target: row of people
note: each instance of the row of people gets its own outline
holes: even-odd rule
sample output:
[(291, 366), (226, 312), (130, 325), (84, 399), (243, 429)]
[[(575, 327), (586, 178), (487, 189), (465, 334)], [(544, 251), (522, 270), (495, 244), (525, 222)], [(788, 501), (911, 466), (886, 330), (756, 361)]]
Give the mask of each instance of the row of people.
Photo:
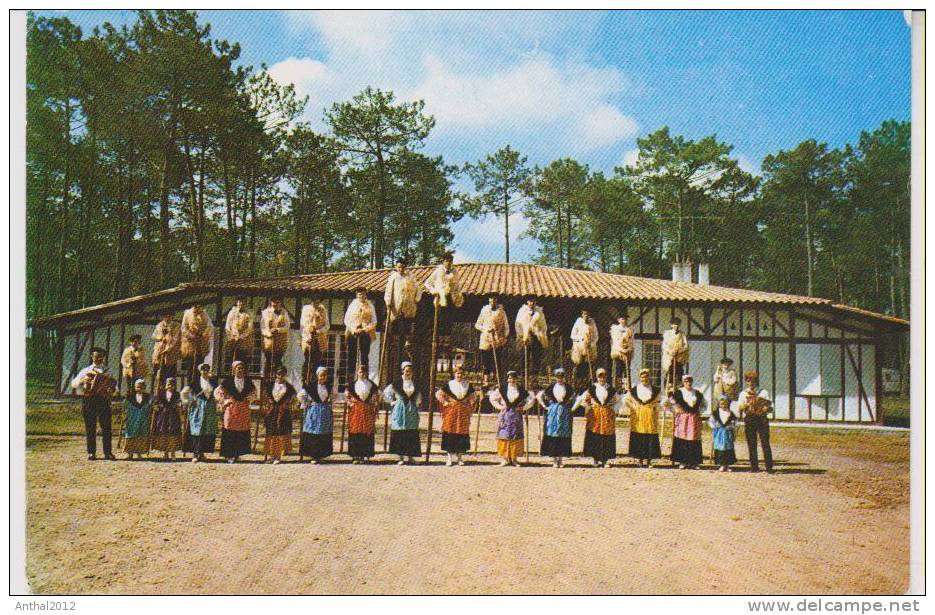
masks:
[[(343, 397), (347, 404), (348, 453), (357, 464), (375, 455), (375, 425), (382, 400), (391, 404), (389, 452), (399, 456), (399, 463), (413, 462), (421, 453), (418, 412), (424, 407), (411, 362), (403, 362), (398, 379), (380, 391), (361, 364), (354, 380), (343, 393), (335, 392), (327, 368), (318, 368), (315, 380), (297, 389), (287, 381), (285, 368), (280, 367), (262, 397), (239, 359), (232, 364), (232, 375), (219, 383), (208, 364), (202, 364), (192, 385), (177, 393), (174, 377), (153, 398), (145, 392), (145, 379), (136, 380), (134, 393), (128, 397), (125, 423), (126, 451), (131, 458), (155, 449), (171, 459), (178, 451), (192, 452), (194, 462), (204, 459), (204, 453), (215, 450), (218, 407), (222, 413), (221, 456), (232, 462), (250, 451), (250, 403), (259, 398), (265, 425), (264, 454), (275, 464), (291, 451), (293, 415), (297, 406), (301, 414), (300, 455), (316, 462), (333, 454), (333, 402)], [(465, 379), (463, 367), (455, 367), (453, 378), (435, 392), (442, 419), (441, 449), (448, 454), (447, 465), (463, 464), (462, 455), (470, 449), (470, 423), (485, 395), (497, 412), (497, 450), (505, 465), (516, 465), (524, 450), (524, 418), (536, 402), (545, 410), (540, 453), (559, 467), (571, 454), (572, 415), (579, 406), (585, 408), (586, 424), (583, 455), (594, 459), (595, 466), (606, 466), (616, 457), (616, 416), (621, 413), (630, 415), (630, 455), (647, 467), (662, 456), (659, 440), (659, 415), (663, 404), (670, 406), (674, 416), (671, 462), (685, 468), (698, 467), (702, 462), (701, 431), (706, 398), (694, 388), (691, 375), (683, 375), (682, 387), (665, 397), (651, 382), (650, 369), (640, 370), (639, 382), (628, 390), (615, 391), (604, 368), (596, 370), (596, 380), (578, 394), (566, 381), (564, 369), (555, 370), (553, 383), (535, 395), (522, 388), (516, 371), (509, 371), (504, 387), (477, 390)], [(750, 371), (737, 409), (745, 418), (752, 467), (758, 468), (756, 438), (762, 439), (767, 471), (772, 469), (767, 413), (770, 408), (768, 392), (757, 389), (757, 374)], [(718, 407), (710, 416), (716, 463), (723, 469), (734, 463), (733, 434), (738, 416), (731, 408), (731, 398), (725, 393), (718, 394)], [(104, 432), (105, 457), (111, 458), (109, 416)], [(89, 426), (88, 458), (94, 458), (94, 420)], [(72, 383), (77, 387), (89, 387), (87, 367)], [(85, 396), (85, 408), (93, 407), (95, 396)], [(92, 353), (96, 365), (102, 363), (99, 349)]]
[[(432, 293), (440, 310), (439, 331), (442, 338), (448, 334), (452, 318), (450, 308), (464, 305), (457, 272), (449, 253), (422, 286), (417, 283), (404, 260), (398, 261), (386, 284), (384, 295), (388, 330), (394, 343), (394, 357), (402, 359), (413, 335), (418, 304), (424, 292)], [(153, 332), (152, 370), (154, 383), (176, 375), (179, 361), (190, 378), (195, 378), (195, 367), (208, 355), (215, 325), (201, 304), (195, 303), (183, 313), (181, 322), (176, 321), (172, 312), (165, 313)], [(347, 348), (344, 379), (349, 380), (357, 364), (369, 365), (370, 348), (378, 328), (377, 311), (365, 288), (359, 288), (346, 310), (344, 320)], [(502, 352), (510, 337), (510, 322), (496, 296), (491, 296), (476, 319), (475, 328), (479, 334), (479, 347), (486, 385), (495, 374), (497, 382), (505, 367)], [(524, 350), (524, 372), (539, 373), (543, 353), (549, 345), (549, 332), (545, 313), (534, 298), (528, 298), (514, 318), (516, 340)], [(319, 299), (302, 307), (299, 326), (303, 357), (303, 380), (309, 380), (314, 370), (321, 365), (328, 348), (328, 336), (331, 326), (327, 308)], [(281, 365), (288, 350), (292, 320), (280, 297), (274, 297), (260, 315), (260, 330), (267, 375)], [(593, 379), (593, 364), (597, 358), (599, 333), (595, 320), (585, 307), (570, 330), (571, 360), (575, 367), (574, 378), (579, 387)], [(226, 317), (224, 343), (232, 360), (249, 361), (254, 349), (254, 321), (244, 298), (238, 298)], [(680, 328), (681, 321), (674, 317), (663, 335), (662, 354), (662, 371), (669, 390), (673, 389), (688, 361), (688, 340)], [(611, 359), (614, 364), (613, 381), (617, 381), (617, 361), (623, 365), (623, 380), (629, 387), (634, 335), (624, 312), (609, 329)], [(149, 369), (142, 347), (142, 336), (133, 335), (121, 358), (123, 374), (128, 384), (147, 376)]]

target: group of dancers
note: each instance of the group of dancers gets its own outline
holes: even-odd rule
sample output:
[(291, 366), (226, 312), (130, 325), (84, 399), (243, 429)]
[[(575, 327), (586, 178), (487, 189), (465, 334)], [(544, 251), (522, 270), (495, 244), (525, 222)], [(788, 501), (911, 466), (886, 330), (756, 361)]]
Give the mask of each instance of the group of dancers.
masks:
[[(346, 415), (341, 424), (341, 447), (347, 430), (347, 454), (358, 464), (376, 456), (376, 422), (386, 402), (384, 448), (404, 465), (423, 455), (418, 414), (426, 409), (411, 357), (417, 304), (426, 290), (434, 296), (434, 334), (444, 341), (451, 329), (452, 309), (463, 306), (458, 274), (448, 254), (423, 285), (418, 284), (400, 260), (389, 277), (384, 295), (387, 323), (381, 365), (390, 339), (400, 366), (397, 375), (383, 388), (371, 379), (368, 358), (377, 327), (377, 312), (364, 289), (358, 289), (344, 316), (347, 350), (345, 387), (335, 388), (332, 371), (323, 365), (330, 327), (327, 308), (318, 300), (303, 306), (299, 326), (304, 359), (300, 386), (290, 383), (282, 359), (287, 350), (292, 322), (280, 298), (274, 298), (259, 315), (266, 374), (259, 389), (246, 371), (254, 346), (253, 317), (240, 298), (227, 315), (224, 341), (232, 362), (229, 376), (219, 380), (203, 360), (209, 351), (214, 326), (201, 305), (190, 306), (179, 323), (167, 312), (154, 330), (152, 395), (147, 390), (148, 367), (139, 335), (131, 337), (120, 364), (129, 387), (120, 435), (129, 460), (155, 451), (172, 460), (178, 452), (191, 453), (193, 462), (203, 461), (220, 436), (220, 455), (232, 464), (251, 451), (251, 403), (258, 402), (265, 429), (263, 452), (268, 462), (276, 464), (293, 451), (293, 418), (300, 418), (299, 459), (316, 463), (334, 454), (334, 402), (343, 401)], [(595, 466), (608, 468), (617, 456), (616, 421), (619, 414), (630, 416), (629, 455), (645, 468), (661, 457), (659, 417), (674, 416), (671, 462), (682, 468), (699, 468), (703, 459), (701, 436), (706, 400), (684, 369), (688, 362), (688, 340), (675, 317), (662, 339), (663, 388), (653, 385), (651, 369), (640, 369), (636, 384), (629, 381), (634, 339), (624, 314), (610, 328), (612, 372), (595, 366), (599, 329), (586, 308), (570, 329), (572, 374), (555, 368), (550, 384), (534, 394), (517, 371), (509, 369), (501, 379), (502, 353), (510, 333), (509, 322), (496, 296), (491, 296), (476, 320), (484, 379), (478, 388), (467, 380), (463, 366), (454, 362), (451, 379), (433, 392), (441, 418), (441, 448), (447, 455), (446, 465), (464, 465), (463, 455), (471, 449), (471, 418), (477, 414), (476, 452), (481, 408), (485, 400), (497, 411), (496, 436), (501, 465), (517, 466), (528, 449), (528, 422), (532, 413), (542, 423), (539, 451), (558, 468), (572, 454), (572, 417), (579, 407), (586, 416), (583, 456), (592, 458)], [(768, 392), (758, 388), (756, 371), (746, 371), (743, 392), (730, 358), (723, 359), (714, 377), (713, 396), (717, 406), (710, 414), (714, 463), (723, 472), (736, 462), (734, 447), (737, 422), (744, 417), (752, 470), (758, 470), (757, 439), (761, 440), (767, 471), (772, 471), (768, 415), (770, 404)], [(108, 375), (104, 350), (95, 347), (91, 364), (76, 375), (71, 384), (82, 396), (89, 459), (96, 459), (96, 425), (101, 423), (105, 458), (112, 459), (110, 404), (117, 382)], [(549, 336), (544, 310), (530, 297), (515, 317), (516, 341), (523, 349), (524, 373), (538, 373)], [(180, 390), (176, 379), (180, 363), (189, 383)]]

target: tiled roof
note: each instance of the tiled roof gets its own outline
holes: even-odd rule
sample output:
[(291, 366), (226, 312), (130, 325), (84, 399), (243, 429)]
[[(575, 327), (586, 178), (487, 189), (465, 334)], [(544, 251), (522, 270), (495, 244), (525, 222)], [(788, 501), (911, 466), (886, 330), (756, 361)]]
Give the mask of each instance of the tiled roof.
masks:
[[(532, 264), (480, 263), (463, 263), (455, 265), (460, 275), (462, 292), (469, 295), (535, 296), (545, 298), (589, 299), (595, 300), (731, 303), (779, 304), (838, 308), (854, 314), (906, 325), (907, 321), (847, 306), (837, 305), (828, 299), (697, 284), (590, 271), (559, 268)], [(206, 291), (282, 293), (311, 292), (352, 292), (360, 286), (371, 292), (382, 292), (391, 269), (380, 269), (303, 275), (261, 279), (237, 279), (183, 283), (178, 288), (134, 299), (141, 300), (174, 291), (191, 292)], [(38, 326), (49, 325), (54, 321), (127, 302), (121, 301), (36, 320)], [(420, 282), (424, 281), (435, 267), (421, 266), (409, 268)]]
[[(713, 286), (582, 270), (568, 269), (529, 264), (483, 263), (466, 263), (456, 265), (460, 276), (462, 292), (471, 295), (499, 294), (505, 296), (520, 296), (532, 295), (549, 298), (625, 300), (638, 301), (677, 301), (780, 303), (810, 305), (831, 304), (828, 300), (817, 298)], [(182, 287), (212, 290), (257, 290), (287, 292), (304, 291), (326, 291), (351, 292), (358, 287), (363, 287), (372, 292), (383, 291), (391, 269), (380, 269), (292, 276), (259, 280), (226, 280), (183, 284)], [(428, 266), (410, 268), (411, 273), (420, 281), (424, 281), (435, 267)]]

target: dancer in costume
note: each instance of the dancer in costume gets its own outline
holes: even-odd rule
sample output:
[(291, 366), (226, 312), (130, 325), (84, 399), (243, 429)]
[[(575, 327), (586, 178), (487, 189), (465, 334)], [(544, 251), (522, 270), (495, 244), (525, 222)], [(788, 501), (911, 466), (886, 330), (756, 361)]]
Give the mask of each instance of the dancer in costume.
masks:
[(399, 456), (398, 464), (413, 463), (415, 458), (421, 454), (421, 447), (419, 431), (419, 410), (422, 404), (422, 397), (417, 383), (414, 378), (413, 363), (404, 360), (401, 364), (401, 374), (400, 378), (387, 386), (384, 390), (384, 398), (391, 406), (389, 452)]
[(572, 455), (572, 427), (573, 421), (572, 410), (575, 400), (575, 396), (571, 388), (566, 382), (565, 369), (558, 368), (553, 371), (555, 379), (551, 385), (538, 393), (538, 401), (545, 410), (545, 421), (544, 434), (541, 445), (541, 455), (552, 458), (552, 467), (562, 467), (563, 459)]

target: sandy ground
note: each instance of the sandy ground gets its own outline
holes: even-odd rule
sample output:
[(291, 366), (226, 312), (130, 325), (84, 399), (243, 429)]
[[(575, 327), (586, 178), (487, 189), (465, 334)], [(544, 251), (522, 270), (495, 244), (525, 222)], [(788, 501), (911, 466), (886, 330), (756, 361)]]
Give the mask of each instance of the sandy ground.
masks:
[[(439, 454), (430, 466), (397, 466), (385, 455), (369, 466), (351, 465), (343, 454), (324, 465), (289, 463), (272, 466), (253, 456), (243, 464), (85, 461), (81, 437), (31, 436), (27, 447), (27, 576), (35, 593), (95, 594), (258, 593), (287, 594), (527, 593), (648, 594), (713, 593), (902, 593), (908, 585), (908, 438), (880, 435), (867, 454), (825, 446), (776, 444), (777, 474), (718, 473), (709, 470), (639, 469), (627, 458), (611, 469), (590, 468), (582, 458), (559, 470), (533, 455), (531, 467), (499, 468), (492, 453), (467, 458), (468, 466), (445, 468)], [(485, 417), (481, 449), (493, 450), (492, 417)], [(618, 429), (618, 451), (626, 451), (626, 430)], [(576, 423), (576, 450), (580, 450), (583, 425)], [(745, 459), (745, 441), (739, 439), (738, 455)]]

